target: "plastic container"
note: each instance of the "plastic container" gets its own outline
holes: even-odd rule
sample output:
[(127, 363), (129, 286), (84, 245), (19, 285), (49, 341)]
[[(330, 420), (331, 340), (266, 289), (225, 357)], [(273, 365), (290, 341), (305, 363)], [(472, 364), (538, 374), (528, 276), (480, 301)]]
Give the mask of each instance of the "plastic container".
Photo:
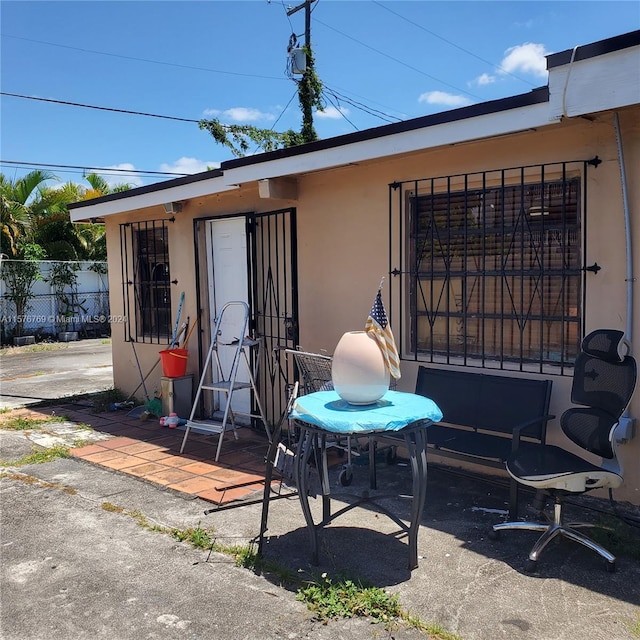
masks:
[(175, 348), (161, 351), (159, 355), (161, 360), (163, 375), (166, 377), (175, 378), (185, 376), (187, 367), (188, 349)]

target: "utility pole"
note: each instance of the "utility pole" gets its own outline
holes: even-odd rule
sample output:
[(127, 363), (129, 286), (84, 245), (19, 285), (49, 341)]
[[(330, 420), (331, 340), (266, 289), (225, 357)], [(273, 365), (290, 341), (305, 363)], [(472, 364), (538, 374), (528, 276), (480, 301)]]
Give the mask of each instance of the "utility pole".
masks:
[(287, 11), (287, 16), (289, 17), (302, 9), (305, 9), (305, 42), (306, 64), (305, 71), (301, 80), (298, 86), (298, 92), (299, 100), (303, 116), (302, 131), (302, 135), (304, 142), (311, 142), (318, 139), (313, 124), (313, 106), (319, 104), (320, 96), (320, 86), (313, 68), (313, 58), (311, 54), (311, 5), (317, 0), (305, 0), (303, 3)]
[(305, 10), (305, 46), (309, 49), (311, 41), (310, 38), (311, 16), (311, 4), (317, 0), (306, 0), (303, 3), (287, 11), (287, 16), (289, 17), (304, 8)]

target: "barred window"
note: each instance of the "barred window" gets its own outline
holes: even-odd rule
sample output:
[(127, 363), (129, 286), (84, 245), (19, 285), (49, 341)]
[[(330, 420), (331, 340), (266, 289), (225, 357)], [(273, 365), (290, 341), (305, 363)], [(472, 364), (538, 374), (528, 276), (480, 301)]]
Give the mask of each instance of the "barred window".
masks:
[(582, 163), (562, 163), (422, 180), (404, 184), (410, 231), (409, 261), (411, 278), (408, 287), (411, 311), (409, 348), (418, 359), (480, 367), (548, 371), (550, 367), (571, 367), (579, 350), (581, 329), (582, 272), (581, 267)]
[(167, 224), (165, 220), (154, 220), (137, 223), (127, 223), (120, 226), (121, 246), (123, 258), (122, 267), (126, 324), (126, 339), (141, 342), (164, 343), (169, 341), (171, 334), (171, 300), (168, 237)]

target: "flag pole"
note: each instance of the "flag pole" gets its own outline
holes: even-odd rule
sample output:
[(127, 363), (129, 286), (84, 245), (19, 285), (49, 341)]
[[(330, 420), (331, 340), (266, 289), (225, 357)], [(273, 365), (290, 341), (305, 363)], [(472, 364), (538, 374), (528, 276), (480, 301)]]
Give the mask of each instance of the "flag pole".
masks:
[(380, 282), (379, 286), (378, 291), (381, 291), (382, 289), (385, 277), (383, 276)]

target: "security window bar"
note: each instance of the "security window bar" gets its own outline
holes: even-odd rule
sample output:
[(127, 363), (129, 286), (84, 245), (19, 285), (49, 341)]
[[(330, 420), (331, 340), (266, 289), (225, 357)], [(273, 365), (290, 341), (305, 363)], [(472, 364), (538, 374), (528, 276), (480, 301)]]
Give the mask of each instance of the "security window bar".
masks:
[(579, 350), (582, 321), (583, 272), (581, 268), (581, 217), (585, 199), (581, 190), (586, 169), (586, 163), (559, 163), (421, 180), (403, 184), (409, 214), (411, 275), (408, 289), (411, 310), (410, 327), (410, 348), (418, 360), (482, 367), (568, 374)]
[(120, 236), (123, 259), (122, 263), (123, 293), (126, 319), (125, 336), (126, 341), (161, 344), (168, 343), (171, 335), (171, 298), (167, 223), (164, 219), (147, 221), (120, 225)]

